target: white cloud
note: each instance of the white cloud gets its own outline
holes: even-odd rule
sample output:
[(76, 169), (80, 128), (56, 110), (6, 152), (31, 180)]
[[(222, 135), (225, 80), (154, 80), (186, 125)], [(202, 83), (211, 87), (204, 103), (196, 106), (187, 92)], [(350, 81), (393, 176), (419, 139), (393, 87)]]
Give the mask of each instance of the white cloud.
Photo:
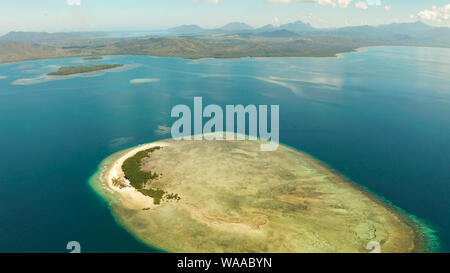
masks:
[(353, 0), (338, 0), (338, 4), (340, 8), (347, 8), (351, 2)]
[(336, 4), (334, 0), (317, 0), (313, 2), (316, 2), (320, 5), (325, 6), (329, 6), (336, 7)]
[(280, 26), (280, 22), (278, 17), (274, 17), (273, 21), (273, 25), (277, 27)]
[(291, 3), (315, 3), (323, 6), (327, 6), (345, 8), (353, 1), (351, 0), (266, 0), (267, 2), (274, 3), (290, 4)]
[(70, 6), (80, 6), (81, 4), (81, 0), (67, 0), (67, 4)]
[(447, 6), (442, 7), (438, 7), (434, 6), (430, 9), (426, 9), (418, 13), (417, 15), (420, 19), (425, 20), (440, 22), (448, 21), (450, 18), (450, 4), (445, 5)]
[(368, 9), (368, 7), (366, 3), (361, 1), (356, 3), (355, 2), (355, 7), (359, 9), (366, 10)]
[(391, 6), (389, 5), (387, 5), (384, 7), (385, 11), (389, 12), (391, 10)]
[[(206, 1), (214, 4), (219, 4), (220, 2), (220, 0), (208, 0)], [(198, 0), (192, 0), (193, 2), (197, 3), (200, 1)]]
[(367, 4), (373, 6), (380, 6), (381, 4), (381, 0), (367, 0)]

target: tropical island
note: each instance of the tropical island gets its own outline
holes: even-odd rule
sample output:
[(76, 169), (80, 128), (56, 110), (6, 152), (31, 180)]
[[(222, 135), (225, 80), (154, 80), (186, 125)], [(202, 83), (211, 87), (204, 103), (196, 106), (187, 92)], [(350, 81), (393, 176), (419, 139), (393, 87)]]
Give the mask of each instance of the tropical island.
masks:
[(72, 66), (60, 67), (57, 71), (49, 73), (47, 74), (50, 76), (66, 76), (75, 74), (86, 73), (97, 71), (106, 70), (121, 67), (124, 65), (120, 64), (104, 64), (106, 65), (101, 65), (81, 66)]
[(303, 153), (283, 145), (276, 151), (268, 153), (260, 151), (260, 141), (184, 141), (164, 140), (156, 143), (146, 144), (120, 152), (106, 159), (101, 165), (99, 171), (91, 180), (91, 184), (109, 203), (114, 215), (122, 225), (143, 242), (169, 252), (355, 252), (369, 253), (368, 244), (375, 242), (381, 246), (381, 252), (427, 252), (429, 240), (425, 225), (397, 209), (333, 171), (322, 163)]
[(99, 60), (103, 60), (103, 57), (99, 56), (91, 56), (93, 57), (87, 57), (82, 59), (85, 61), (92, 61)]

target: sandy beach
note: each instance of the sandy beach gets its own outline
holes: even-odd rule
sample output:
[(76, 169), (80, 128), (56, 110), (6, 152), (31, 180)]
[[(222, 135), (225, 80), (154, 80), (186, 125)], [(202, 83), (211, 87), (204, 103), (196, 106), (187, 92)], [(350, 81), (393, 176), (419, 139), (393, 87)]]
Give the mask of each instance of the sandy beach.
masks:
[(141, 151), (147, 150), (157, 146), (162, 147), (168, 146), (168, 143), (152, 143), (146, 144), (133, 148), (122, 155), (107, 169), (103, 177), (105, 183), (107, 187), (120, 196), (121, 201), (124, 206), (130, 209), (147, 209), (152, 208), (156, 206), (153, 201), (153, 198), (144, 195), (131, 186), (123, 188), (115, 187), (112, 182), (114, 178), (124, 178), (124, 174), (122, 168), (122, 166), (125, 160), (133, 156), (137, 153)]

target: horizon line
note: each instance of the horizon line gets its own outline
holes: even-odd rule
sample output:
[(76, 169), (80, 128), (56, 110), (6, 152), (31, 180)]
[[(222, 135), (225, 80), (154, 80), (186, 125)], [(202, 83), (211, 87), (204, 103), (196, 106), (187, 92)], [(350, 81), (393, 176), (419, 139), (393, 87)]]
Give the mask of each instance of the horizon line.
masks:
[(189, 24), (189, 23), (167, 27), (161, 28), (132, 29), (132, 28), (121, 29), (115, 28), (117, 29), (76, 29), (55, 31), (39, 30), (11, 30), (4, 32), (0, 32), (0, 37), (12, 32), (22, 32), (43, 33), (47, 33), (51, 34), (58, 33), (90, 32), (94, 33), (97, 32), (160, 32), (167, 31), (174, 28), (185, 26), (194, 26), (199, 27), (206, 31), (211, 30), (215, 30), (220, 29), (230, 24), (237, 23), (241, 23), (246, 25), (250, 27), (254, 30), (267, 26), (272, 26), (276, 28), (286, 25), (300, 22), (304, 24), (308, 25), (317, 30), (326, 30), (339, 29), (349, 27), (361, 27), (365, 26), (374, 27), (397, 24), (408, 24), (421, 23), (431, 27), (440, 28), (450, 28), (449, 26), (436, 26), (428, 24), (422, 20), (408, 21), (403, 21), (381, 24), (369, 24), (349, 25), (338, 27), (315, 27), (311, 24), (301, 20), (297, 20), (284, 24), (278, 25), (270, 24), (270, 23), (259, 26), (254, 26), (250, 24), (246, 23), (242, 21), (232, 21), (223, 25), (216, 27), (209, 28), (203, 27), (198, 24)]

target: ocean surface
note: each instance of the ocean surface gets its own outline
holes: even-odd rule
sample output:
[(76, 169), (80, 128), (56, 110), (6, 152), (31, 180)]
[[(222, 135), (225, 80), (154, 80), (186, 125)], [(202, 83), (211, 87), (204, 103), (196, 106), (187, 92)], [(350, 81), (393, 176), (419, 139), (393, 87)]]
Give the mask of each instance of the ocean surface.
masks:
[[(170, 117), (171, 108), (178, 104), (193, 105), (193, 96), (202, 96), (204, 104), (280, 105), (280, 138), (282, 143), (306, 152), (410, 214), (426, 222), (436, 231), (441, 251), (450, 252), (450, 49), (394, 47), (365, 48), (362, 52), (344, 54), (337, 58), (262, 58), (185, 60), (176, 58), (159, 58), (147, 56), (108, 56), (103, 60), (85, 64), (126, 64), (122, 69), (56, 80), (43, 75), (62, 66), (83, 64), (82, 58), (71, 58), (31, 61), (0, 65), (0, 252), (68, 252), (65, 247), (69, 241), (80, 241), (82, 252), (152, 252), (157, 251), (138, 241), (115, 221), (105, 201), (95, 193), (88, 182), (102, 160), (116, 152), (129, 147), (170, 137), (168, 129), (175, 120)], [(141, 84), (131, 84), (131, 80), (141, 78), (160, 79)]]

